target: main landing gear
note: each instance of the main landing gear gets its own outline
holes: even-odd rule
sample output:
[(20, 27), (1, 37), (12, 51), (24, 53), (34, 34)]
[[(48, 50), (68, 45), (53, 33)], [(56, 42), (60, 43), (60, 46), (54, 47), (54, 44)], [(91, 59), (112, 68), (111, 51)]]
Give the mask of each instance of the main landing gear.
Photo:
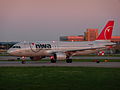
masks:
[(68, 63), (72, 63), (72, 59), (66, 59), (67, 64)]
[(51, 63), (56, 63), (57, 59), (57, 58), (56, 54), (52, 54), (54, 55), (50, 57), (51, 61)]
[(72, 63), (72, 58), (71, 60), (69, 56), (66, 57), (66, 62), (68, 63)]
[(51, 63), (56, 63), (57, 60), (53, 59), (51, 59)]

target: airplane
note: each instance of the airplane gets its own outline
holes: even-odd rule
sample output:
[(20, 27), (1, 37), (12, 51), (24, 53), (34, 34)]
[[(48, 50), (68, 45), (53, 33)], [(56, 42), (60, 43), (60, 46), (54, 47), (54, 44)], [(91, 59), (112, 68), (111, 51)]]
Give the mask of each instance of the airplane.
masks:
[(72, 63), (72, 61), (71, 57), (73, 56), (77, 56), (89, 54), (94, 53), (102, 49), (106, 49), (104, 48), (115, 45), (115, 43), (110, 42), (110, 41), (112, 34), (114, 23), (114, 21), (112, 20), (110, 21), (108, 21), (108, 22), (105, 27), (104, 27), (102, 31), (95, 41), (87, 41), (75, 42), (71, 42), (67, 41), (69, 42), (59, 41), (45, 41), (29, 42), (21, 42), (14, 45), (7, 51), (10, 55), (19, 56), (24, 58), (25, 57), (29, 57), (33, 60), (39, 60), (46, 57), (50, 57), (51, 63), (56, 63), (57, 60), (66, 60), (67, 63)]

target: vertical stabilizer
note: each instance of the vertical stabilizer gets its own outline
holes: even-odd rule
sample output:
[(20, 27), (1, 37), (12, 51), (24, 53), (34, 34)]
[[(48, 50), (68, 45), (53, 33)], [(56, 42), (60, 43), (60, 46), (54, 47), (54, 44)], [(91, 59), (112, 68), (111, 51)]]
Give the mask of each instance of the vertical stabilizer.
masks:
[(114, 21), (108, 21), (108, 22), (100, 34), (96, 40), (110, 40), (112, 35), (113, 28), (114, 24)]

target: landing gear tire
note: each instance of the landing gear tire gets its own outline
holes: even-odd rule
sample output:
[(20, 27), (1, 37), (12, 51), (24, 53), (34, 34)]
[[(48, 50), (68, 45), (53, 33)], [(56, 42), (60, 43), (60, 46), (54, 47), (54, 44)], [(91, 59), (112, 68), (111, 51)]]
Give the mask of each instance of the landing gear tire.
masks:
[(67, 59), (66, 62), (68, 63), (72, 63), (72, 59)]
[(51, 59), (51, 63), (56, 63), (56, 60), (55, 59)]

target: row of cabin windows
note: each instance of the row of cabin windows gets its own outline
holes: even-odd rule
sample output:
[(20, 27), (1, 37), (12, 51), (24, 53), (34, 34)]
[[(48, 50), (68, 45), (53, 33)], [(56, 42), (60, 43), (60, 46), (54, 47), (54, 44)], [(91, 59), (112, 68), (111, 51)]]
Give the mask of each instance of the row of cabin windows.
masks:
[(22, 48), (19, 46), (14, 46), (11, 48)]

